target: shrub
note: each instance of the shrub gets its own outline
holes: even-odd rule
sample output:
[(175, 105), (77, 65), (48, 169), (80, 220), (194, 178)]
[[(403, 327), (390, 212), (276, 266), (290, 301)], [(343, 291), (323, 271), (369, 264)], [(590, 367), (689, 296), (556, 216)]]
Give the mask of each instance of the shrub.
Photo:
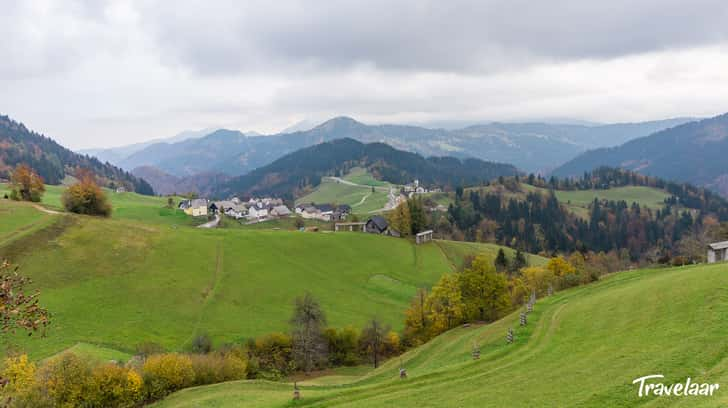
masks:
[(142, 395), (143, 381), (140, 375), (133, 370), (112, 364), (106, 364), (95, 367), (93, 371), (91, 381), (91, 391), (88, 396), (90, 405), (101, 407), (132, 407), (141, 401)]
[(212, 341), (209, 336), (205, 333), (196, 336), (193, 340), (192, 344), (191, 349), (193, 353), (205, 354), (209, 353), (212, 349)]
[(143, 365), (143, 376), (146, 395), (151, 399), (158, 399), (163, 397), (170, 393), (193, 384), (195, 377), (190, 357), (175, 353), (156, 355), (150, 356)]
[[(36, 366), (33, 362), (29, 361), (27, 355), (22, 355), (18, 356), (5, 358), (2, 371), (0, 371), (0, 377), (8, 382), (3, 389), (3, 396), (10, 398), (18, 398), (28, 394), (32, 388), (36, 385)], [(0, 398), (0, 406), (3, 406), (4, 399)]]
[(272, 333), (255, 340), (252, 344), (249, 344), (249, 352), (251, 356), (250, 362), (253, 370), (258, 378), (279, 379), (294, 370), (295, 366), (292, 355), (292, 340), (289, 335), (282, 333)]
[(156, 343), (152, 342), (146, 342), (136, 345), (136, 353), (141, 356), (145, 358), (152, 355), (157, 354), (163, 354), (166, 350), (160, 345)]
[(111, 206), (108, 201), (106, 195), (96, 183), (93, 175), (88, 170), (81, 173), (80, 181), (67, 188), (62, 197), (63, 206), (70, 212), (89, 215), (111, 216)]
[(43, 366), (39, 372), (39, 381), (54, 406), (61, 407), (72, 407), (83, 406), (86, 401), (86, 397), (92, 389), (91, 378), (91, 368), (87, 361), (79, 357), (72, 353), (65, 353), (49, 361)]
[(335, 328), (327, 328), (324, 332), (324, 337), (327, 343), (330, 363), (334, 366), (344, 365), (351, 366), (359, 364), (360, 360), (358, 353), (359, 333), (357, 329), (351, 327), (347, 327), (339, 330)]
[(214, 354), (196, 355), (190, 356), (193, 370), (195, 375), (194, 380), (194, 385), (202, 385), (242, 379), (246, 378), (246, 364), (244, 359), (236, 354), (230, 353), (225, 354), (219, 353), (212, 353)]

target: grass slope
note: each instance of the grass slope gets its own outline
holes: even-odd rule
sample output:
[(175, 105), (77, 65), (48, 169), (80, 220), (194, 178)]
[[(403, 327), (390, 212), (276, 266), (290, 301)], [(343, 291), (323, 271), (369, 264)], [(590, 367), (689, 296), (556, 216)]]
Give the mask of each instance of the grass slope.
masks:
[[(491, 325), (455, 329), (346, 385), (310, 385), (302, 387), (303, 400), (291, 403), (291, 384), (243, 381), (183, 390), (157, 405), (162, 408), (211, 406), (220, 407), (340, 406), (355, 407), (397, 406), (402, 407), (447, 406), (541, 406), (628, 407), (635, 406), (718, 407), (728, 402), (728, 391), (722, 389), (728, 381), (728, 347), (724, 340), (728, 332), (728, 264), (667, 269), (631, 271), (615, 274), (595, 284), (562, 292), (538, 301), (526, 327), (519, 327), (517, 312)], [(721, 383), (721, 387), (714, 397), (654, 397), (638, 398), (634, 378), (657, 373), (665, 375), (664, 383), (684, 382), (688, 376), (695, 382)], [(506, 346), (504, 336), (508, 327), (516, 329), (516, 343)], [(480, 344), (482, 355), (479, 361), (471, 360), (470, 353), (473, 342)], [(400, 381), (397, 374), (400, 364), (407, 368), (409, 379)]]
[(384, 207), (388, 200), (387, 190), (377, 186), (373, 192), (371, 187), (363, 186), (348, 185), (331, 179), (324, 179), (318, 187), (310, 193), (296, 200), (297, 203), (318, 203), (345, 204), (351, 206), (354, 213), (359, 214), (367, 214), (374, 211), (380, 210)]
[[(191, 225), (201, 222), (185, 215), (182, 211), (175, 208), (170, 209), (165, 207), (167, 203), (167, 197), (162, 197), (141, 195), (133, 192), (117, 193), (108, 189), (104, 190), (113, 208), (112, 215), (113, 219), (135, 220), (150, 223), (156, 223), (180, 225)], [(41, 205), (55, 211), (64, 211), (61, 201), (61, 197), (66, 186), (45, 185), (46, 190), (42, 197)], [(0, 184), (0, 197), (9, 192), (9, 187), (5, 184)], [(179, 203), (179, 198), (175, 198), (175, 203)], [(9, 206), (13, 203), (9, 201), (5, 201)]]
[(293, 299), (309, 290), (321, 301), (333, 326), (360, 325), (375, 314), (396, 328), (401, 327), (404, 310), (418, 287), (430, 285), (451, 266), (436, 245), (415, 246), (406, 240), (356, 233), (308, 233), (284, 231), (252, 231), (235, 229), (205, 230), (149, 224), (130, 221), (59, 215), (59, 219), (72, 221), (49, 232), (49, 228), (24, 237), (7, 246), (0, 246), (0, 252), (21, 266), (22, 273), (32, 278), (41, 291), (43, 305), (53, 312), (53, 324), (45, 339), (16, 338), (17, 343), (38, 359), (83, 342), (129, 352), (140, 342), (154, 341), (170, 349), (182, 349), (197, 332), (207, 331), (217, 342), (232, 341), (286, 329)]

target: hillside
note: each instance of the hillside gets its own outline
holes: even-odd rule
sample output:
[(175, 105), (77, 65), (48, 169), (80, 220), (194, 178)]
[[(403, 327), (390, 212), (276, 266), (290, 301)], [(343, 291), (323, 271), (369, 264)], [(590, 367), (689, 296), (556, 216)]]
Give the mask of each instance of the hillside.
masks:
[(667, 179), (686, 182), (708, 187), (728, 197), (728, 163), (725, 159), (724, 152), (728, 151), (728, 113), (712, 118), (688, 123), (658, 132), (646, 137), (633, 140), (617, 147), (600, 149), (587, 152), (575, 158), (554, 171), (554, 175), (561, 177), (581, 175), (585, 171), (589, 171), (600, 166), (620, 167), (642, 173)]
[(0, 220), (0, 256), (20, 265), (23, 274), (32, 278), (41, 291), (44, 306), (53, 311), (55, 321), (46, 338), (17, 337), (13, 340), (37, 358), (46, 357), (79, 343), (105, 347), (110, 350), (132, 353), (137, 345), (144, 342), (155, 342), (171, 350), (182, 350), (194, 335), (203, 332), (209, 333), (218, 345), (287, 329), (293, 299), (310, 290), (327, 310), (330, 323), (335, 326), (360, 325), (374, 314), (395, 328), (401, 328), (404, 310), (418, 287), (429, 286), (453, 266), (449, 249), (444, 250), (435, 244), (415, 246), (407, 240), (357, 233), (308, 233), (285, 231), (231, 229), (205, 230), (185, 227), (180, 218), (167, 215), (159, 197), (156, 206), (142, 201), (142, 196), (128, 195), (124, 206), (119, 200), (113, 219), (107, 220), (81, 216), (44, 214), (26, 203), (7, 202)]
[[(518, 326), (518, 312), (490, 325), (454, 329), (366, 374), (352, 380), (341, 377), (328, 382), (326, 377), (299, 384), (303, 398), (294, 406), (401, 407), (446, 406), (581, 406), (585, 407), (640, 406), (715, 407), (728, 401), (722, 386), (728, 379), (727, 348), (722, 340), (728, 333), (726, 313), (728, 302), (723, 289), (728, 283), (724, 265), (619, 272), (588, 286), (557, 293), (537, 302), (525, 328)], [(290, 405), (292, 384), (255, 381), (240, 381), (180, 391), (155, 406), (160, 408), (204, 406), (229, 407), (277, 407)], [(638, 397), (634, 379), (651, 374), (664, 374), (664, 384), (684, 382), (689, 376), (693, 382), (722, 384), (714, 397)], [(508, 327), (515, 328), (515, 344), (507, 345), (504, 339)], [(476, 362), (470, 357), (473, 343), (480, 345), (481, 357)], [(399, 366), (407, 369), (408, 379), (398, 379)]]
[(202, 137), (212, 133), (217, 129), (211, 128), (194, 131), (183, 131), (174, 136), (167, 138), (154, 139), (146, 142), (137, 143), (115, 147), (107, 148), (99, 148), (83, 149), (78, 151), (79, 153), (95, 157), (104, 162), (108, 162), (119, 167), (122, 162), (132, 155), (153, 145), (163, 143), (169, 144)]
[(351, 138), (364, 143), (382, 142), (402, 150), (410, 151), (426, 156), (442, 156), (473, 157), (488, 161), (507, 162), (527, 171), (551, 169), (591, 148), (617, 145), (634, 138), (648, 135), (654, 132), (686, 122), (689, 119), (673, 119), (649, 122), (586, 126), (537, 123), (493, 123), (452, 130), (400, 125), (367, 125), (346, 117), (337, 117), (308, 130), (281, 133), (262, 137), (252, 137), (250, 133), (222, 129), (203, 137), (175, 143), (168, 141), (153, 144), (137, 150), (115, 163), (128, 170), (142, 166), (153, 166), (177, 177), (205, 172), (222, 173), (233, 176), (244, 174), (299, 149), (321, 143), (343, 138)]
[(207, 196), (211, 194), (215, 187), (229, 180), (231, 177), (221, 173), (199, 173), (194, 175), (179, 177), (169, 174), (153, 166), (143, 166), (132, 169), (131, 173), (137, 177), (142, 178), (149, 183), (157, 194), (166, 195), (178, 193), (183, 194), (190, 192), (194, 192), (202, 196)]
[(320, 184), (322, 177), (348, 173), (351, 168), (358, 167), (365, 168), (379, 180), (397, 184), (406, 184), (418, 178), (422, 185), (432, 187), (452, 187), (462, 185), (480, 184), (501, 176), (510, 176), (518, 173), (515, 167), (505, 164), (486, 162), (476, 159), (461, 160), (453, 157), (431, 157), (426, 159), (418, 154), (398, 150), (381, 143), (363, 144), (352, 139), (340, 139), (299, 150), (285, 156), (266, 166), (257, 169), (244, 176), (234, 178), (221, 186), (216, 193), (221, 196), (236, 194), (244, 195), (255, 194), (269, 194), (286, 197), (296, 195)]
[(8, 179), (13, 169), (16, 165), (24, 163), (30, 166), (43, 177), (46, 183), (54, 185), (60, 184), (67, 175), (73, 175), (78, 168), (90, 169), (102, 184), (109, 186), (116, 186), (123, 185), (128, 190), (150, 195), (154, 193), (152, 187), (144, 180), (136, 177), (121, 169), (92, 157), (77, 154), (63, 147), (51, 139), (29, 130), (21, 123), (14, 121), (6, 116), (0, 116), (0, 178)]

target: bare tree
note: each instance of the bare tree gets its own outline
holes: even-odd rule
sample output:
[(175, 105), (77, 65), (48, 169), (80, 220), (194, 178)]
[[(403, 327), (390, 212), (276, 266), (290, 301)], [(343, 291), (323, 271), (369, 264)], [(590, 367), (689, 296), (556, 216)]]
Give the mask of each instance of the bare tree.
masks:
[(297, 364), (308, 374), (318, 365), (326, 359), (327, 351), (327, 345), (323, 333), (326, 326), (326, 317), (318, 302), (308, 292), (304, 296), (296, 299), (294, 307), (294, 313), (290, 323), (292, 327), (293, 354)]
[(360, 343), (364, 352), (370, 356), (375, 368), (377, 368), (379, 364), (380, 358), (384, 353), (385, 339), (386, 334), (390, 331), (389, 327), (385, 327), (377, 318), (373, 318), (363, 330), (360, 339)]

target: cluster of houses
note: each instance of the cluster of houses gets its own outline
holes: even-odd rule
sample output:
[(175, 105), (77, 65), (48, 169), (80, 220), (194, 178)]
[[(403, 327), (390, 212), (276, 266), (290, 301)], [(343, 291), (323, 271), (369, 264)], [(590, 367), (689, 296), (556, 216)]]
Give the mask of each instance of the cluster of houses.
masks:
[(311, 203), (309, 204), (300, 204), (295, 207), (295, 213), (305, 219), (315, 219), (325, 221), (341, 221), (346, 219), (351, 212), (351, 207), (347, 205), (315, 204)]
[(250, 221), (258, 221), (270, 218), (285, 217), (292, 215), (291, 210), (285, 205), (281, 199), (271, 198), (252, 198), (247, 201), (242, 201), (235, 197), (229, 200), (212, 201), (202, 198), (181, 201), (179, 207), (187, 214), (193, 216), (206, 216), (210, 214), (222, 214), (237, 219), (246, 219)]
[(424, 187), (419, 184), (419, 180), (415, 179), (412, 183), (407, 184), (403, 186), (402, 190), (404, 194), (411, 198), (414, 194), (435, 193), (443, 191), (439, 188), (428, 189)]

